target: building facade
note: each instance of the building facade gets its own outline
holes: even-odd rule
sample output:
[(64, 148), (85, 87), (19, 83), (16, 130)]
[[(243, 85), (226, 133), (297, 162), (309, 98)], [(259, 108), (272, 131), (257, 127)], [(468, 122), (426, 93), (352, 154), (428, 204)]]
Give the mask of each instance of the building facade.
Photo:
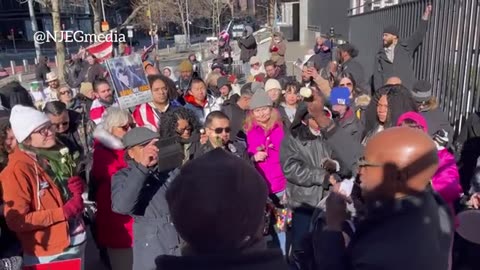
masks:
[[(33, 34), (29, 12), (27, 3), (20, 4), (18, 0), (0, 0), (0, 42), (11, 39), (11, 32), (14, 31), (15, 40), (28, 41), (33, 41)], [(88, 0), (60, 0), (61, 22), (63, 28), (67, 30), (81, 30), (88, 33), (92, 31), (90, 8)], [(48, 10), (37, 3), (34, 3), (35, 16), (37, 21), (38, 29), (42, 31), (53, 31), (53, 26), (51, 15)]]

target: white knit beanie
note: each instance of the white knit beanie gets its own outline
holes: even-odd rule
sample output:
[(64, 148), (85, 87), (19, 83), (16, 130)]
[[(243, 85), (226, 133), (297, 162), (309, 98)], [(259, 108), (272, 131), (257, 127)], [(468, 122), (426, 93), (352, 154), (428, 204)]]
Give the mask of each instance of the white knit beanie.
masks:
[(10, 120), (11, 127), (15, 137), (20, 144), (36, 129), (50, 121), (46, 114), (39, 111), (34, 108), (20, 105), (16, 105), (11, 109)]
[(280, 84), (278, 80), (274, 79), (268, 79), (265, 84), (265, 91), (268, 92), (269, 90), (276, 89), (282, 90), (281, 84)]

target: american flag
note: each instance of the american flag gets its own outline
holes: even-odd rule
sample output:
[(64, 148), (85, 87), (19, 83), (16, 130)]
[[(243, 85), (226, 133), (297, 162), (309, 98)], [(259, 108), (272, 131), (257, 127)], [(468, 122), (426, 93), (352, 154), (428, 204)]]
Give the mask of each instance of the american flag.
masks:
[(91, 45), (86, 48), (86, 51), (91, 54), (95, 56), (100, 63), (112, 57), (113, 53), (113, 42), (111, 41), (104, 41), (106, 42), (96, 43)]

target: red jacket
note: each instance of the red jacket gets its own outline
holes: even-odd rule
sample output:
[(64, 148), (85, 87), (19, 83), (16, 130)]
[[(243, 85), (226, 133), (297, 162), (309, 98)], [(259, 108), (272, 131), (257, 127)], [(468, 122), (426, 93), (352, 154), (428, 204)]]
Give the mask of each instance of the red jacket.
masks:
[(93, 163), (91, 173), (96, 189), (96, 201), (98, 210), (96, 216), (97, 235), (99, 244), (103, 247), (112, 248), (129, 248), (133, 246), (133, 220), (130, 216), (117, 214), (112, 211), (111, 192), (111, 186), (112, 176), (121, 169), (127, 167), (124, 157), (125, 152), (121, 141), (99, 127), (94, 131), (95, 144), (94, 142)]

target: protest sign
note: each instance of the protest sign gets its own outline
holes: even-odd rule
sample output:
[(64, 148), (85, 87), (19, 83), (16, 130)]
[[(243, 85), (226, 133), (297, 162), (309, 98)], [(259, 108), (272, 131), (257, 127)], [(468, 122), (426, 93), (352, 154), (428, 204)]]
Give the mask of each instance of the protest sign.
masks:
[(144, 71), (140, 55), (136, 54), (131, 54), (133, 55), (115, 58), (107, 60), (107, 66), (120, 107), (124, 109), (131, 108), (143, 103), (150, 102), (152, 98), (147, 78)]

